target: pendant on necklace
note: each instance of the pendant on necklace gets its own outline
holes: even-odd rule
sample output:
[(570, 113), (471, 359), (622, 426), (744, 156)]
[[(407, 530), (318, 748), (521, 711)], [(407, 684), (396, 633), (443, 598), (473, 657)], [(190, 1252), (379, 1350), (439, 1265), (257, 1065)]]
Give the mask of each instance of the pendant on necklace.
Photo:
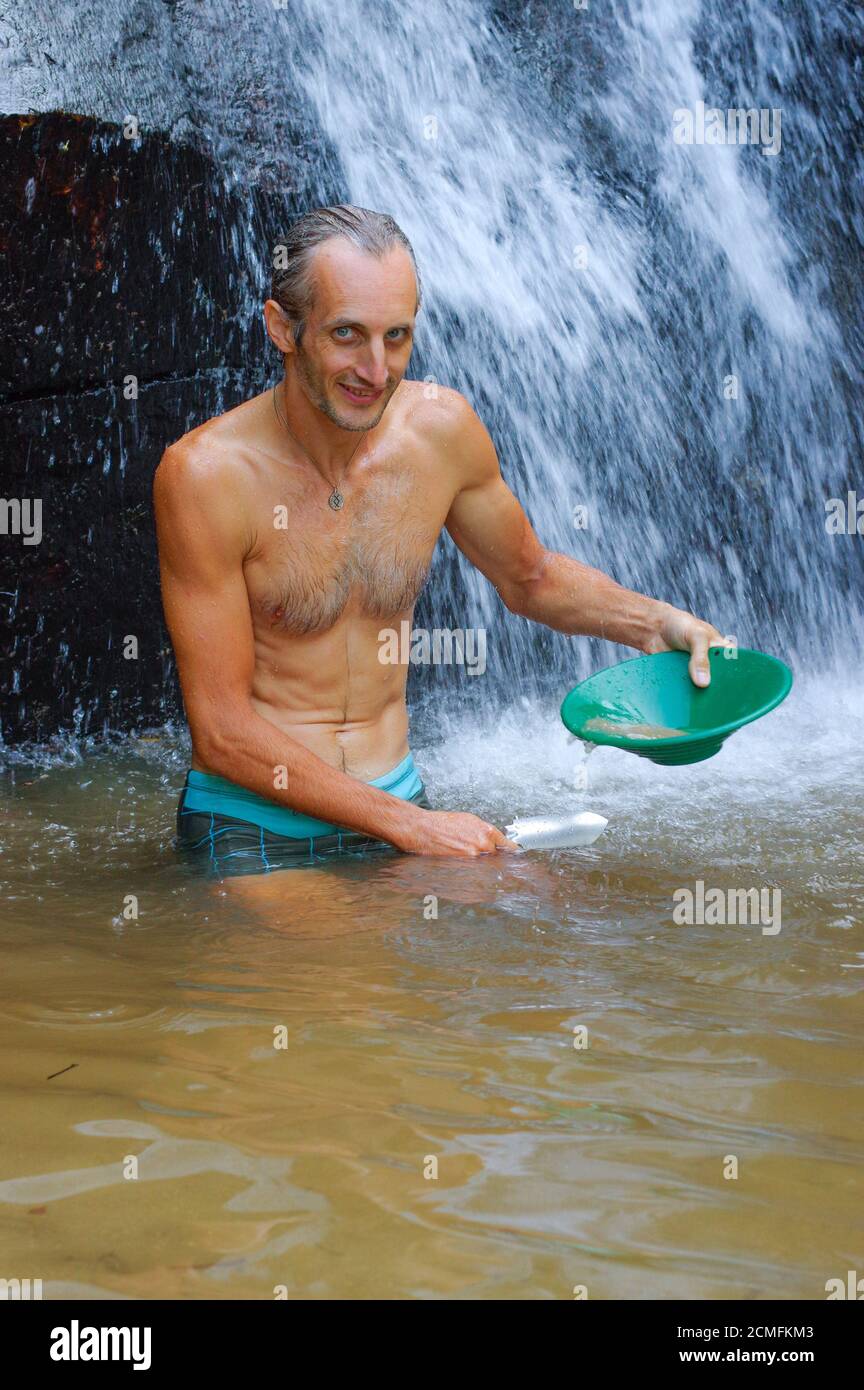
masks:
[(340, 491), (335, 487), (328, 499), (329, 506), (334, 510), (341, 510), (344, 504), (344, 498)]

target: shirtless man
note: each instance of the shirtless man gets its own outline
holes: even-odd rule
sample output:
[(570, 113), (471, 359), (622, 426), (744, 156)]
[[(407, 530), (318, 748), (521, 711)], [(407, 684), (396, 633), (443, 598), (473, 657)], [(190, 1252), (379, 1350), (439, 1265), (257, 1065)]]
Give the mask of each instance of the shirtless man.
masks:
[(163, 598), (192, 737), (192, 765), (178, 810), (178, 841), (219, 865), (265, 870), (361, 849), (393, 847), (414, 854), (473, 856), (513, 846), (499, 830), (472, 814), (430, 810), (408, 749), (407, 666), (382, 662), (380, 633), (410, 619), (442, 528), (494, 586), (508, 610), (567, 633), (599, 636), (647, 652), (688, 649), (693, 682), (709, 683), (708, 646), (726, 643), (716, 628), (670, 605), (626, 590), (599, 571), (543, 547), (500, 473), (495, 449), (483, 424), (460, 392), (442, 388), (428, 400), (421, 383), (406, 379), (421, 291), (412, 249), (394, 221), (385, 215), (347, 206), (315, 210), (296, 222), (285, 240), (264, 312), (268, 335), (283, 355), (284, 379), (275, 387), (191, 431), (165, 451), (154, 486)]

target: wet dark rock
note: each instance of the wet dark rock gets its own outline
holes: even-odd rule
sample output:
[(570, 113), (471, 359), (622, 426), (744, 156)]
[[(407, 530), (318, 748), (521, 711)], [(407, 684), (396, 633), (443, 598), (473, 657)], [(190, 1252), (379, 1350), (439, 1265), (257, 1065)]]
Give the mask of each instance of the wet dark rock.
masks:
[[(0, 119), (2, 249), (7, 267), (0, 283), (0, 315), (6, 327), (0, 345), (0, 497), (42, 499), (42, 542), (28, 546), (21, 534), (0, 535), (2, 737), (9, 743), (74, 729), (86, 733), (158, 723), (179, 708), (175, 673), (161, 614), (151, 500), (152, 475), (166, 445), (193, 426), (264, 388), (277, 363), (263, 331), (259, 310), (268, 275), (268, 251), (287, 213), (255, 188), (226, 188), (205, 152), (154, 134), (127, 141), (119, 127), (57, 112)], [(138, 637), (138, 659), (124, 659), (124, 638)]]

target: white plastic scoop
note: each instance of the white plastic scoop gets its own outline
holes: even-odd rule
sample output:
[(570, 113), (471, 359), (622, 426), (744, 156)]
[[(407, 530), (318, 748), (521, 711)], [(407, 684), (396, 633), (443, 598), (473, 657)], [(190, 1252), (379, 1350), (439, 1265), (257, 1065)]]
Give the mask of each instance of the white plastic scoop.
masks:
[(585, 847), (593, 843), (605, 829), (608, 823), (607, 817), (591, 812), (582, 812), (570, 816), (556, 817), (540, 816), (516, 820), (505, 828), (508, 838), (515, 841), (524, 849), (551, 849), (577, 847)]

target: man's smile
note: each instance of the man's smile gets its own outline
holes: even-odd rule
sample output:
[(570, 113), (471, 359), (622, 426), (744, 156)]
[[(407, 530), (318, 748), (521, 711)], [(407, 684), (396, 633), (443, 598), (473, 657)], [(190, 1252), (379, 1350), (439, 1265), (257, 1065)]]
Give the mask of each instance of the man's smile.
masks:
[(363, 405), (367, 405), (378, 400), (383, 393), (383, 388), (376, 391), (370, 389), (358, 387), (347, 383), (340, 382), (338, 385), (352, 402)]

